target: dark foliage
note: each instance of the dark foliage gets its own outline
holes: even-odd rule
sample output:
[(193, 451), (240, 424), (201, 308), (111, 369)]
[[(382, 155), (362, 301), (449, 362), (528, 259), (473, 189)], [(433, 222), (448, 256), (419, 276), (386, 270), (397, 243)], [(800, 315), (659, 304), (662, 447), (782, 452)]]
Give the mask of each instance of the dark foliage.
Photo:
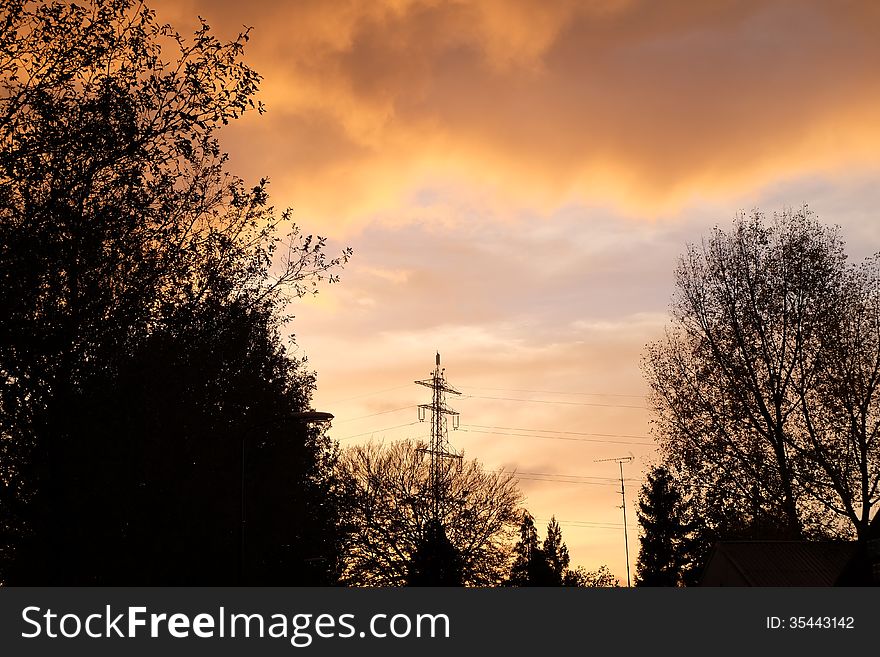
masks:
[(511, 568), (507, 585), (521, 587), (550, 585), (553, 579), (553, 572), (545, 556), (544, 551), (540, 548), (537, 530), (535, 526), (533, 517), (527, 511), (523, 511), (519, 532), (520, 537), (513, 550), (514, 559)]
[(445, 529), (439, 521), (431, 519), (428, 523), (424, 536), (417, 545), (409, 565), (409, 573), (407, 582), (408, 586), (463, 586), (463, 567), (461, 555), (458, 550), (447, 538)]
[(647, 482), (641, 487), (637, 514), (642, 530), (637, 567), (636, 586), (662, 586), (671, 587), (694, 583), (691, 573), (693, 569), (693, 542), (690, 509), (670, 472), (660, 465), (652, 469), (647, 476)]
[(508, 578), (505, 582), (505, 586), (528, 587), (536, 586), (547, 587), (606, 587), (617, 586), (617, 581), (604, 565), (597, 571), (588, 571), (581, 567), (573, 570), (569, 568), (570, 556), (562, 537), (561, 527), (553, 516), (547, 527), (547, 535), (541, 544), (533, 518), (527, 511), (523, 511), (519, 532), (520, 537), (513, 549), (513, 560)]
[[(259, 76), (240, 61), (247, 33), (227, 44), (216, 40), (205, 23), (189, 41), (155, 20), (152, 11), (131, 0), (95, 0), (83, 3), (2, 2), (0, 41), (0, 470), (1, 580), (27, 584), (151, 584), (325, 581), (335, 570), (333, 517), (328, 472), (335, 454), (325, 437), (296, 418), (308, 405), (315, 378), (286, 353), (279, 333), (287, 300), (307, 292), (349, 257), (325, 259), (323, 239), (302, 236), (295, 227), (285, 243), (273, 235), (280, 222), (269, 205), (264, 181), (252, 189), (228, 173), (214, 130), (253, 106)], [(175, 60), (164, 60), (159, 49), (178, 53)]]
[(561, 528), (553, 516), (547, 528), (547, 533), (542, 546), (543, 556), (549, 568), (549, 585), (562, 586), (569, 568), (570, 558), (568, 549), (562, 538)]

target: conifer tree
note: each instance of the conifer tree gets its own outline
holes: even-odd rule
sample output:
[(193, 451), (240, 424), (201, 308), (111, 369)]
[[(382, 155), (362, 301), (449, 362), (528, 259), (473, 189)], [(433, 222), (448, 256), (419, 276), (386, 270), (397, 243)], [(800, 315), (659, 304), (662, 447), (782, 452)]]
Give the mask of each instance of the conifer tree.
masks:
[(640, 539), (640, 551), (637, 564), (637, 586), (680, 586), (687, 580), (690, 568), (691, 529), (688, 517), (690, 509), (669, 469), (658, 465), (648, 473), (647, 482), (641, 487), (637, 514), (643, 533)]
[(409, 566), (409, 575), (407, 583), (410, 586), (463, 586), (463, 566), (461, 554), (450, 541), (442, 524), (437, 519), (431, 519), (428, 523), (423, 538), (417, 546)]
[(556, 586), (562, 586), (570, 563), (570, 557), (568, 549), (562, 538), (562, 533), (558, 521), (552, 516), (547, 528), (547, 535), (543, 543), (543, 551), (550, 573), (551, 585)]
[(521, 537), (514, 547), (514, 559), (508, 585), (513, 586), (530, 586), (530, 567), (535, 556), (535, 553), (539, 551), (538, 544), (538, 537), (533, 518), (528, 512), (524, 510), (519, 532)]
[[(546, 552), (539, 544), (537, 529), (534, 524), (534, 518), (525, 510), (520, 527), (520, 539), (514, 548), (514, 559), (507, 585), (512, 586), (561, 586), (562, 578), (557, 583), (556, 574), (550, 563)], [(560, 543), (555, 543), (555, 550), (557, 558), (561, 557)], [(567, 548), (563, 546), (566, 562), (568, 557)], [(552, 540), (561, 541), (561, 533)]]

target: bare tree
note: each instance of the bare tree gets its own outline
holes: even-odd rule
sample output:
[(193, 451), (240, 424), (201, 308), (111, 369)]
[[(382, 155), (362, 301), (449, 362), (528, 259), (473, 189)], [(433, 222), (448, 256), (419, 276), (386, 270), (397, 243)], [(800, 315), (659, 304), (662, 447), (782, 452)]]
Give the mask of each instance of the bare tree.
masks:
[(861, 538), (868, 532), (873, 509), (880, 499), (880, 444), (877, 439), (880, 428), (880, 283), (880, 259), (876, 256), (846, 271), (841, 283), (841, 292), (833, 302), (834, 321), (816, 337), (814, 364), (801, 367), (796, 381), (801, 407), (798, 417), (799, 430), (793, 434), (793, 446), (800, 460), (812, 465), (801, 473), (802, 485), (822, 507), (832, 511), (834, 524), (843, 520), (851, 525)]
[(806, 208), (775, 215), (769, 222), (760, 212), (738, 217), (729, 233), (717, 228), (700, 246), (689, 246), (676, 270), (671, 322), (663, 339), (648, 346), (643, 366), (652, 391), (655, 430), (670, 466), (685, 478), (695, 496), (708, 506), (714, 501), (729, 507), (716, 515), (734, 511), (759, 531), (794, 537), (807, 533), (842, 535), (853, 530), (860, 534), (866, 529), (871, 508), (877, 501), (876, 384), (880, 342), (877, 338), (877, 280), (874, 260), (857, 270), (847, 266), (843, 242), (836, 230), (822, 226)]
[[(350, 448), (342, 452), (338, 463), (344, 529), (347, 533), (342, 550), (342, 582), (358, 586), (400, 586), (408, 583), (413, 559), (432, 527), (433, 515), (429, 482), (429, 458), (422, 443), (402, 441), (386, 445), (374, 443)], [(477, 460), (448, 461), (444, 462), (439, 518), (449, 542), (459, 554), (462, 584), (482, 586), (497, 585), (506, 576), (509, 565), (510, 551), (519, 517), (518, 506), (521, 496), (512, 474), (503, 472), (486, 472)]]

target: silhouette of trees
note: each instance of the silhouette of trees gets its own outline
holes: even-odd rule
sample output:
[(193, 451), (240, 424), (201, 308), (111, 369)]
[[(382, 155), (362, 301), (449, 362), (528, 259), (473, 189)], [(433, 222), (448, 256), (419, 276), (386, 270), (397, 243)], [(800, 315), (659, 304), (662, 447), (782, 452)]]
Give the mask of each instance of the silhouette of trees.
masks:
[(523, 511), (519, 531), (520, 537), (513, 550), (514, 558), (506, 585), (519, 587), (532, 586), (548, 586), (553, 585), (554, 574), (543, 550), (539, 545), (539, 540), (533, 517), (528, 511)]
[(581, 587), (596, 587), (617, 586), (617, 581), (604, 565), (597, 571), (588, 571), (581, 566), (573, 570), (569, 568), (570, 560), (569, 551), (562, 538), (561, 528), (555, 517), (551, 517), (543, 543), (539, 543), (538, 533), (532, 515), (527, 511), (522, 511), (519, 533), (519, 539), (513, 549), (513, 558), (508, 579), (503, 583), (507, 586), (526, 587), (535, 586), (554, 587), (558, 586)]
[(701, 516), (716, 527), (740, 525), (754, 535), (796, 538), (804, 535), (863, 536), (878, 498), (880, 455), (877, 384), (880, 380), (880, 295), (878, 259), (873, 257), (857, 267), (847, 266), (843, 242), (836, 230), (821, 225), (806, 208), (765, 218), (760, 212), (738, 217), (729, 233), (717, 228), (700, 246), (689, 245), (676, 270), (671, 324), (663, 339), (648, 346), (643, 366), (652, 391), (655, 430), (669, 466), (690, 492)]
[(458, 549), (451, 543), (446, 534), (445, 528), (439, 520), (431, 518), (427, 523), (424, 534), (416, 545), (409, 567), (407, 582), (408, 586), (463, 586), (462, 558)]
[[(269, 205), (265, 179), (252, 188), (229, 173), (214, 131), (253, 107), (260, 76), (240, 60), (247, 33), (226, 44), (217, 40), (204, 22), (189, 41), (156, 20), (152, 11), (132, 0), (42, 3), (26, 1), (4, 3), (0, 17), (0, 466), (1, 579), (23, 583), (218, 583), (231, 581), (242, 562), (239, 534), (243, 441), (251, 447), (252, 466), (273, 449), (287, 458), (283, 487), (278, 477), (248, 477), (249, 486), (271, 486), (289, 508), (263, 528), (297, 548), (265, 558), (304, 572), (298, 552), (310, 531), (331, 542), (324, 521), (309, 526), (307, 503), (329, 485), (321, 472), (334, 458), (328, 440), (296, 420), (294, 413), (307, 408), (315, 379), (285, 353), (280, 331), (288, 299), (315, 291), (351, 254), (326, 258), (324, 241), (293, 229), (285, 241), (274, 234), (290, 214), (277, 215)], [(304, 529), (274, 531), (302, 519)]]
[(619, 587), (619, 580), (611, 572), (607, 566), (602, 565), (595, 571), (589, 571), (582, 567), (579, 567), (574, 570), (569, 570), (564, 581), (564, 586), (588, 588), (608, 588)]
[(568, 549), (562, 538), (562, 533), (559, 525), (554, 516), (552, 516), (547, 528), (547, 533), (542, 546), (543, 555), (548, 565), (552, 580), (554, 586), (561, 586), (568, 571), (570, 561), (570, 557)]
[(477, 461), (444, 460), (438, 522), (434, 522), (429, 473), (429, 458), (422, 443), (401, 441), (386, 445), (372, 443), (343, 450), (338, 461), (338, 477), (342, 506), (342, 582), (349, 585), (372, 586), (393, 586), (459, 582), (465, 585), (491, 586), (500, 583), (507, 574), (510, 546), (518, 517), (517, 506), (522, 497), (511, 474), (486, 472)]
[(693, 540), (690, 508), (671, 473), (664, 466), (657, 466), (647, 473), (647, 482), (642, 486), (639, 498), (637, 516), (642, 529), (637, 567), (636, 586), (677, 586), (694, 583), (691, 573), (693, 568), (692, 559)]

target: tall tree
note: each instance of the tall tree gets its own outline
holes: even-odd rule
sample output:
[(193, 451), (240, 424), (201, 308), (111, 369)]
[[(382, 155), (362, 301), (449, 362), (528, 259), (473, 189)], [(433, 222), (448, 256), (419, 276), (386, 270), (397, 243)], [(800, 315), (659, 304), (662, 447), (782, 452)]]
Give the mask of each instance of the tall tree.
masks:
[(438, 516), (434, 516), (430, 479), (430, 460), (422, 443), (401, 441), (386, 445), (371, 443), (346, 449), (340, 455), (337, 472), (343, 502), (342, 513), (343, 548), (342, 583), (364, 586), (396, 586), (424, 583), (426, 571), (432, 559), (443, 561), (443, 579), (460, 568), (460, 582), (465, 585), (490, 586), (498, 584), (506, 576), (510, 548), (518, 516), (517, 506), (521, 497), (514, 478), (508, 473), (488, 472), (475, 460), (458, 462), (444, 461)]
[(878, 495), (880, 472), (876, 383), (879, 359), (876, 258), (865, 262), (861, 268), (848, 267), (842, 240), (836, 230), (822, 226), (806, 208), (765, 218), (760, 212), (738, 217), (729, 233), (717, 228), (700, 246), (689, 246), (676, 269), (671, 324), (662, 340), (649, 345), (643, 365), (651, 388), (656, 432), (667, 461), (688, 481), (698, 503), (711, 505), (712, 497), (723, 491), (726, 514), (738, 515), (745, 525), (779, 536), (864, 534)]
[(662, 466), (657, 466), (649, 472), (640, 492), (637, 515), (642, 529), (637, 567), (637, 586), (677, 586), (692, 582), (689, 573), (692, 557), (692, 530), (688, 505), (669, 470)]
[[(281, 416), (306, 408), (314, 380), (285, 354), (279, 331), (287, 300), (309, 292), (349, 257), (325, 258), (323, 241), (293, 231), (286, 243), (274, 235), (277, 227), (289, 219), (270, 208), (264, 180), (252, 188), (227, 173), (215, 130), (256, 105), (253, 99), (260, 77), (241, 60), (247, 33), (226, 44), (216, 39), (204, 22), (189, 41), (156, 20), (153, 11), (133, 0), (92, 0), (80, 3), (19, 1), (2, 3), (0, 41), (0, 472), (0, 510), (5, 576), (23, 583), (128, 582), (145, 570), (112, 570), (117, 547), (140, 545), (136, 537), (165, 538), (174, 497), (186, 492), (191, 513), (179, 524), (192, 539), (173, 546), (194, 568), (187, 570), (170, 549), (145, 565), (149, 583), (174, 583), (192, 573), (197, 582), (226, 583), (237, 559), (201, 558), (194, 546), (227, 546), (240, 523), (227, 498), (237, 489), (241, 436), (246, 427), (264, 423), (257, 409), (264, 405), (282, 407)], [(321, 459), (322, 449), (308, 431), (300, 430), (302, 459)], [(262, 374), (274, 376), (252, 390), (238, 385)], [(292, 427), (290, 417), (271, 426), (279, 432)], [(153, 404), (158, 414), (145, 418), (141, 404)], [(223, 562), (226, 572), (195, 567)], [(301, 482), (311, 481), (305, 460)], [(151, 434), (134, 420), (145, 419)]]
[(813, 358), (804, 364), (795, 380), (801, 409), (797, 417), (799, 429), (794, 435), (793, 446), (800, 460), (811, 465), (798, 473), (810, 497), (834, 514), (827, 521), (827, 533), (838, 534), (842, 524), (849, 524), (861, 540), (869, 533), (872, 514), (880, 498), (880, 256), (875, 255), (859, 265), (847, 269), (840, 284), (840, 294), (833, 300), (835, 321), (825, 330), (816, 335)]
[(519, 529), (519, 539), (513, 549), (513, 560), (507, 584), (511, 586), (531, 586), (536, 569), (536, 564), (545, 564), (543, 554), (539, 547), (538, 535), (533, 518), (528, 511), (523, 511)]
[(568, 571), (570, 561), (570, 557), (568, 549), (562, 538), (562, 533), (559, 524), (553, 515), (547, 527), (547, 533), (542, 546), (544, 558), (546, 559), (551, 575), (551, 581), (553, 586), (561, 586)]
[(569, 551), (562, 538), (561, 529), (554, 516), (548, 524), (546, 537), (541, 544), (534, 522), (534, 519), (528, 511), (523, 509), (519, 529), (519, 539), (513, 549), (513, 557), (508, 578), (504, 582), (504, 586), (527, 587), (539, 586), (544, 587), (603, 587), (618, 586), (617, 581), (604, 565), (597, 571), (588, 571), (582, 567), (569, 569), (570, 558)]
[(539, 543), (539, 539), (533, 518), (528, 511), (523, 511), (519, 532), (520, 537), (513, 551), (514, 558), (506, 585), (519, 587), (546, 586), (562, 586), (568, 572), (569, 557), (567, 548), (562, 541), (560, 528), (554, 516), (548, 526), (548, 534), (543, 543)]

